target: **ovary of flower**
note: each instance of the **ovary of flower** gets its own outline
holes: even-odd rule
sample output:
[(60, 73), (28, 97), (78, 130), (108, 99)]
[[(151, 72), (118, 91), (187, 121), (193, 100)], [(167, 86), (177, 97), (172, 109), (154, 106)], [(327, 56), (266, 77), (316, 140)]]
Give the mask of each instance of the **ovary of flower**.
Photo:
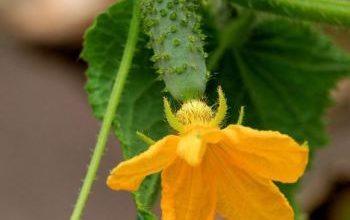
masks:
[(162, 171), (162, 192), (161, 207), (163, 220), (214, 220), (216, 211), (226, 219), (233, 220), (294, 220), (294, 213), (284, 196), (272, 181), (287, 183), (295, 182), (303, 174), (308, 161), (308, 150), (306, 146), (301, 146), (288, 136), (274, 131), (261, 131), (239, 125), (230, 125), (220, 130), (220, 124), (224, 118), (227, 110), (226, 101), (223, 92), (219, 88), (219, 104), (216, 115), (204, 102), (197, 100), (187, 101), (174, 115), (169, 104), (165, 99), (165, 111), (168, 122), (174, 129), (178, 131), (178, 135), (169, 135), (156, 142), (145, 152), (120, 164), (112, 170), (107, 182), (110, 189), (134, 191), (138, 189), (145, 176)]

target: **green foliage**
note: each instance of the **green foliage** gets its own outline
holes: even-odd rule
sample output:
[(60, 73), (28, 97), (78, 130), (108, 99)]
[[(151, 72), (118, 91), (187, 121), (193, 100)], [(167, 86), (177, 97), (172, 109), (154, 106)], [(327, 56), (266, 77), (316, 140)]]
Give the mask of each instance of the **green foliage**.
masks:
[[(255, 26), (243, 45), (239, 47), (228, 47), (216, 70), (218, 74), (213, 77), (208, 92), (215, 91), (215, 87), (221, 85), (226, 93), (230, 109), (229, 117), (226, 123), (235, 123), (238, 117), (239, 107), (245, 106), (245, 112), (244, 124), (256, 128), (272, 130), (277, 130), (290, 135), (302, 143), (306, 140), (309, 142), (311, 153), (327, 142), (327, 134), (325, 130), (324, 113), (331, 102), (329, 93), (339, 79), (350, 73), (350, 58), (334, 46), (327, 37), (313, 29), (310, 25), (278, 19), (265, 21)], [(283, 190), (291, 200), (297, 186), (293, 185), (284, 185)]]
[[(141, 131), (149, 135), (154, 138), (159, 138), (168, 133), (166, 125), (163, 118), (162, 99), (161, 91), (163, 88), (161, 81), (155, 79), (151, 62), (149, 61), (150, 51), (144, 48), (145, 41), (140, 39), (139, 46), (134, 59), (133, 65), (130, 71), (114, 122), (113, 123), (113, 128), (122, 146), (124, 157), (129, 158), (134, 156), (147, 149), (147, 145), (137, 138), (136, 131)], [(116, 72), (119, 66), (127, 36), (131, 16), (133, 1), (125, 1), (116, 4), (111, 7), (104, 13), (99, 16), (94, 24), (85, 35), (85, 41), (84, 50), (82, 56), (89, 64), (89, 68), (87, 72), (88, 81), (86, 85), (86, 90), (89, 96), (89, 101), (92, 107), (94, 115), (99, 119), (103, 118), (113, 85)], [(135, 193), (135, 199), (139, 212), (138, 219), (152, 219), (151, 215), (148, 211), (157, 197), (159, 189), (159, 175), (154, 175), (146, 178), (139, 191)]]
[(205, 63), (205, 54), (203, 50), (203, 36), (200, 30), (199, 16), (196, 13), (198, 6), (197, 0), (183, 1), (185, 0), (161, 0), (157, 1), (151, 0), (142, 0), (142, 9), (144, 28), (146, 32), (150, 37), (150, 45), (154, 51), (152, 58), (158, 71), (165, 83), (168, 91), (177, 99), (184, 100), (202, 97), (204, 92), (207, 80), (207, 71)]
[(289, 22), (285, 20), (278, 19), (263, 22), (255, 27), (244, 45), (236, 48), (232, 47), (228, 49), (223, 57), (219, 66), (216, 70), (219, 74), (213, 77), (213, 80), (222, 85), (232, 107), (229, 122), (235, 122), (240, 106), (246, 106), (246, 124), (251, 125), (258, 128), (276, 130), (289, 134), (301, 142), (307, 140), (312, 148), (324, 145), (326, 141), (326, 134), (323, 117), (326, 108), (330, 103), (329, 93), (339, 79), (350, 72), (350, 61), (348, 56), (334, 46), (329, 39), (306, 24)]

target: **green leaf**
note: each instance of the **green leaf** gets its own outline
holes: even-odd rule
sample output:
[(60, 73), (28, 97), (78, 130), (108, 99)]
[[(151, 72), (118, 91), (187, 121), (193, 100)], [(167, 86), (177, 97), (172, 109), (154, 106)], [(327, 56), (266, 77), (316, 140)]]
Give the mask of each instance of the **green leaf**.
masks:
[(230, 48), (222, 59), (220, 66), (216, 71), (220, 74), (213, 77), (216, 84), (222, 85), (232, 107), (229, 116), (228, 122), (236, 122), (240, 106), (246, 106), (246, 113), (245, 124), (264, 129), (278, 130), (291, 135), (301, 143), (306, 140), (310, 143), (310, 147), (314, 149), (325, 144), (327, 140), (324, 118), (325, 109), (331, 104), (329, 93), (339, 79), (347, 75), (350, 71), (350, 58), (332, 44), (330, 40), (306, 24), (289, 22), (285, 20), (270, 20), (260, 24), (255, 27), (246, 43), (241, 48)]
[[(116, 116), (113, 122), (113, 128), (122, 146), (123, 154), (126, 159), (134, 156), (147, 149), (147, 145), (138, 139), (135, 131), (140, 131), (157, 140), (167, 134), (168, 128), (163, 118), (162, 96), (161, 92), (165, 86), (156, 78), (149, 59), (151, 52), (144, 48), (146, 38), (142, 36), (127, 80)], [(87, 73), (88, 80), (86, 85), (89, 101), (92, 107), (94, 115), (99, 119), (103, 118), (110, 95), (114, 81), (116, 72), (120, 63), (125, 42), (127, 38), (128, 28), (130, 23), (133, 1), (123, 1), (112, 6), (105, 12), (98, 16), (94, 24), (87, 32), (85, 36), (84, 50), (81, 56), (88, 62), (89, 66)], [(157, 197), (159, 189), (159, 175), (155, 174), (146, 178), (139, 190), (134, 196), (139, 212), (138, 219), (156, 219), (149, 211)]]
[[(207, 91), (215, 91), (213, 87), (222, 86), (226, 94), (230, 108), (229, 117), (227, 123), (235, 123), (238, 117), (239, 107), (245, 106), (246, 114), (243, 124), (260, 129), (277, 130), (290, 135), (301, 143), (308, 140), (311, 152), (327, 143), (327, 134), (325, 128), (324, 114), (327, 107), (331, 104), (330, 91), (339, 79), (347, 75), (350, 71), (350, 58), (334, 46), (329, 39), (306, 24), (292, 22), (280, 19), (281, 20), (269, 20), (256, 25), (245, 44), (238, 48), (228, 48), (216, 71), (220, 74), (215, 74)], [(287, 185), (282, 188), (290, 199), (294, 194), (296, 185)]]

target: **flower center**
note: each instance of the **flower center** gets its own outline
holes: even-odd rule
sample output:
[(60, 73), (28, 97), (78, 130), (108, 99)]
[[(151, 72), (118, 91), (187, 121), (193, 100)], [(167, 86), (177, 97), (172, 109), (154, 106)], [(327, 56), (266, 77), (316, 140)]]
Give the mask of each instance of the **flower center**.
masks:
[(214, 114), (211, 108), (204, 102), (197, 100), (192, 100), (183, 104), (181, 108), (176, 113), (176, 117), (180, 123), (181, 122), (184, 125), (203, 124), (207, 124), (213, 119), (214, 115)]

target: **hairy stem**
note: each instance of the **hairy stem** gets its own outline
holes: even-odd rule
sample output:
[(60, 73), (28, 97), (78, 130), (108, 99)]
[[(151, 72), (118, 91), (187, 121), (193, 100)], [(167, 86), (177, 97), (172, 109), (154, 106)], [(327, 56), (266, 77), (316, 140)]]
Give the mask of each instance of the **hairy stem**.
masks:
[(127, 77), (130, 69), (134, 53), (138, 38), (139, 32), (139, 4), (136, 0), (133, 7), (133, 13), (129, 29), (128, 37), (121, 62), (117, 73), (115, 81), (109, 101), (103, 120), (101, 128), (98, 136), (97, 141), (84, 181), (75, 206), (72, 214), (70, 220), (79, 220), (85, 207), (87, 201), (99, 167), (106, 145), (112, 122), (114, 118), (120, 99), (124, 86)]
[(288, 16), (292, 18), (296, 18), (308, 20), (316, 22), (322, 22), (340, 25), (345, 25), (350, 26), (350, 1), (334, 0), (229, 0), (233, 3), (236, 3), (241, 5), (247, 7), (263, 11), (270, 12), (281, 15)]

